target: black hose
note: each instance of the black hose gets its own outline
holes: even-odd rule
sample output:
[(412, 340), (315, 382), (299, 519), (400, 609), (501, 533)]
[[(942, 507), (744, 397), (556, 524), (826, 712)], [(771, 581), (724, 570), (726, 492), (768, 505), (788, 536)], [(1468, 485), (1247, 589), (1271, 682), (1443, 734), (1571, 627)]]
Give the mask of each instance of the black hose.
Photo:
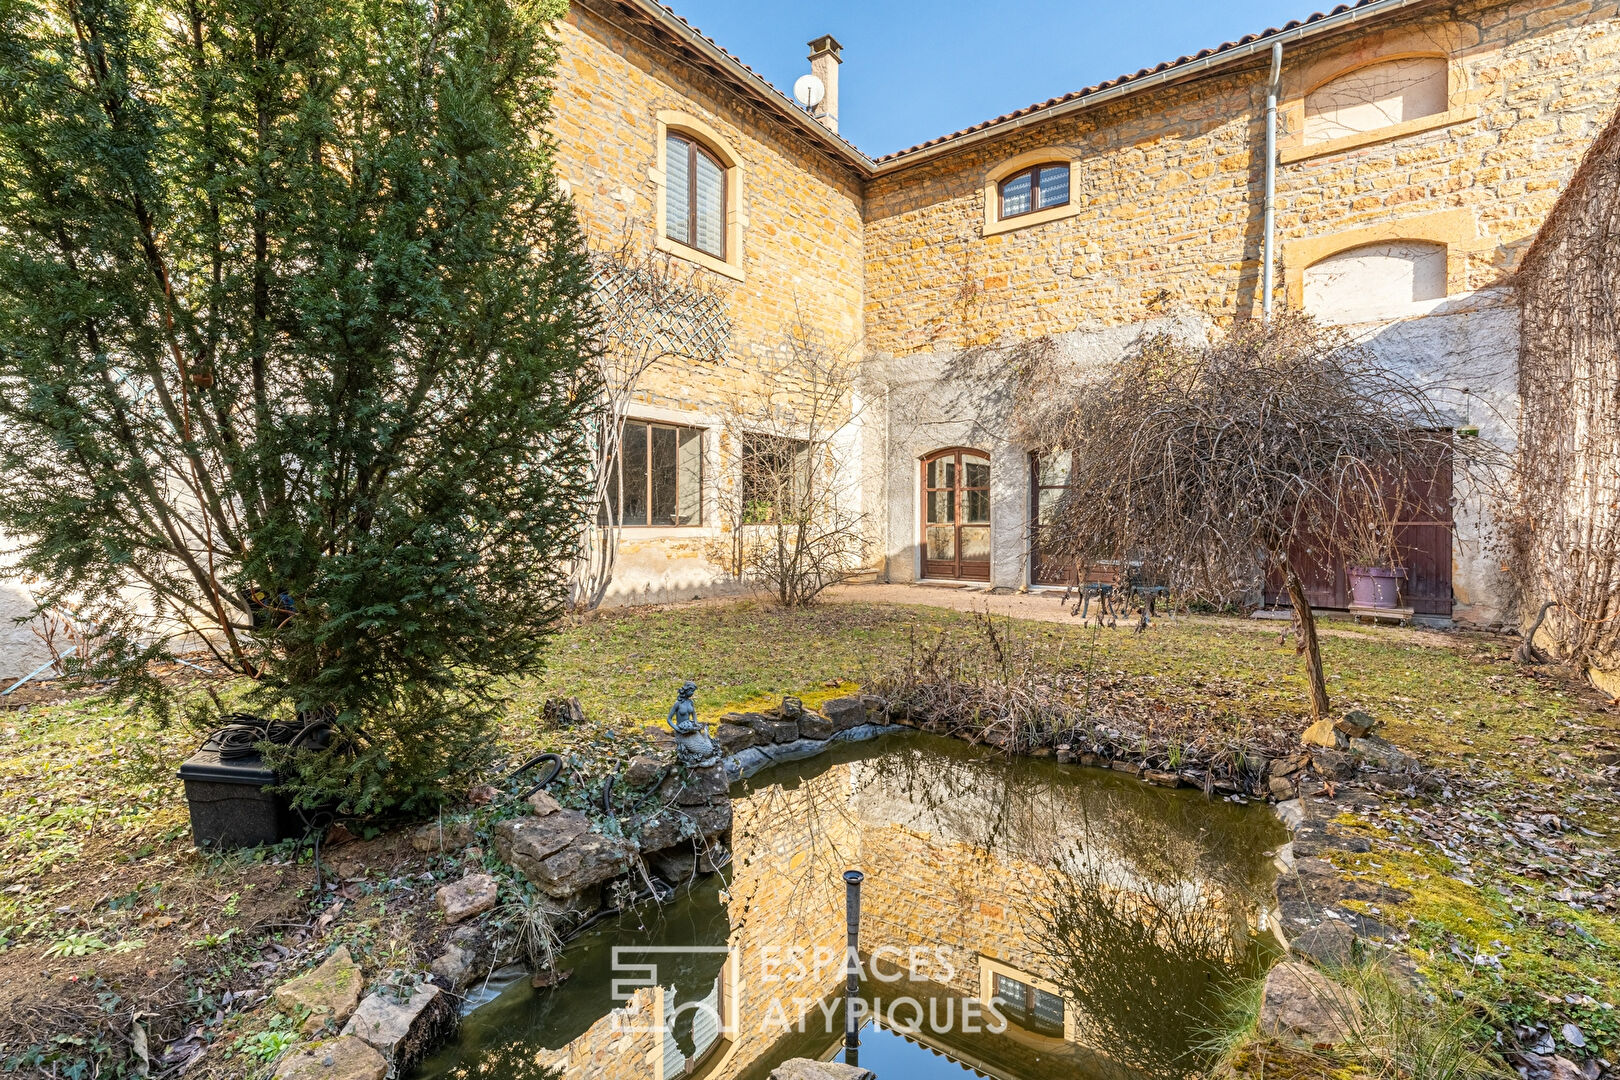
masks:
[[(671, 764), (664, 769), (650, 786), (647, 792), (634, 801), (625, 809), (625, 813), (636, 813), (650, 798), (654, 797), (677, 766)], [(604, 788), (601, 803), (604, 813), (610, 816), (619, 816), (612, 804), (612, 794), (620, 775), (616, 773), (609, 777)]]
[(526, 800), (552, 783), (561, 774), (563, 767), (563, 759), (557, 753), (545, 752), (533, 757), (503, 778), (503, 784), (512, 780), (543, 762), (549, 761), (552, 767), (545, 777), (518, 797), (521, 800)]

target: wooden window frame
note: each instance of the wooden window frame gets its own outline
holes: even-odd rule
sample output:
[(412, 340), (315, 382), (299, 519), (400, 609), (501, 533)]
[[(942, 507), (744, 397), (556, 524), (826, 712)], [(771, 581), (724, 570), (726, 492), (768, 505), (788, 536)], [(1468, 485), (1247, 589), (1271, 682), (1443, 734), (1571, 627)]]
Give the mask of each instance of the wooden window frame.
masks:
[[(1027, 166), (999, 180), (996, 185), (997, 200), (997, 221), (1013, 221), (1037, 213), (1054, 210), (1069, 205), (1072, 198), (1072, 175), (1063, 201), (1039, 206), (1039, 183), (1041, 171), (1057, 167), (1071, 172), (1070, 162), (1051, 160)], [(1005, 187), (1026, 175), (1030, 177), (1030, 209), (1013, 214), (1005, 214)]]
[[(708, 472), (704, 440), (706, 428), (685, 424), (633, 417), (625, 419), (624, 426), (639, 425), (648, 428), (645, 493), (648, 521), (643, 524), (626, 524), (623, 520), (624, 494), (624, 442), (621, 437), (619, 452), (614, 463), (613, 488), (609, 500), (621, 528), (634, 529), (681, 529), (702, 528), (705, 523), (705, 507)], [(681, 500), (679, 457), (679, 439), (682, 432), (692, 432), (698, 440), (697, 460), (698, 464), (697, 521), (688, 523), (652, 521), (652, 489), (653, 479), (651, 431), (655, 428), (665, 428), (676, 432), (675, 505), (678, 513)]]
[[(1067, 1027), (1068, 1004), (1061, 996), (1010, 974), (998, 971), (991, 974), (995, 998), (1009, 1007), (1003, 1014), (1010, 1021), (1026, 1031), (1048, 1038), (1062, 1038)], [(1058, 1001), (1061, 1012), (1059, 1021), (1056, 1025), (1041, 1022), (1036, 1007), (1039, 994), (1044, 994)], [(1023, 1002), (1016, 1005), (1001, 995), (1003, 983), (1011, 983), (1023, 990)]]
[[(729, 204), (729, 170), (722, 157), (691, 133), (676, 128), (665, 131), (665, 156), (666, 164), (673, 144), (678, 141), (687, 145), (687, 190), (685, 194), (687, 214), (687, 235), (684, 239), (669, 235), (667, 207), (665, 213), (665, 238), (685, 246), (701, 254), (723, 262), (727, 260), (727, 218)], [(716, 252), (702, 248), (697, 241), (698, 230), (697, 161), (699, 156), (707, 159), (718, 171), (720, 178), (719, 222), (720, 250)], [(673, 198), (676, 194), (671, 188), (665, 187), (665, 199)]]

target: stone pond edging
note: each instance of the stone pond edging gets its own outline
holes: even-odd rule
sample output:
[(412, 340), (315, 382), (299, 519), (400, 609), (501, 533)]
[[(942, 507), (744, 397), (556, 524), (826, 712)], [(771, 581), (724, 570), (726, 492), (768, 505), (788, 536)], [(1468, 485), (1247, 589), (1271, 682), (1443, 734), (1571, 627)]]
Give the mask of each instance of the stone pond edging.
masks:
[[(586, 812), (565, 808), (543, 791), (528, 799), (527, 813), (497, 821), (492, 838), (497, 855), (549, 899), (557, 925), (583, 928), (618, 909), (604, 895), (604, 884), (631, 874), (638, 862), (672, 886), (720, 868), (729, 857), (730, 784), (776, 764), (813, 758), (840, 743), (865, 741), (903, 730), (925, 730), (977, 742), (969, 729), (916, 723), (876, 694), (829, 699), (815, 712), (791, 697), (768, 712), (727, 713), (711, 728), (720, 763), (691, 770), (677, 766), (670, 747), (632, 759), (619, 778), (632, 809), (620, 835), (607, 835)], [(1267, 982), (1261, 1027), (1318, 1041), (1335, 1038), (1330, 1017), (1314, 1025), (1286, 988), (1313, 978), (1298, 971), (1301, 959), (1329, 969), (1350, 962), (1365, 941), (1386, 941), (1395, 931), (1341, 904), (1348, 899), (1392, 904), (1406, 897), (1394, 889), (1350, 877), (1319, 856), (1331, 850), (1366, 851), (1367, 840), (1339, 830), (1332, 818), (1377, 799), (1352, 781), (1358, 769), (1381, 768), (1378, 780), (1410, 786), (1411, 760), (1351, 721), (1356, 741), (1372, 749), (1352, 748), (1344, 731), (1308, 731), (1304, 751), (1264, 778), (1250, 796), (1271, 801), (1292, 838), (1278, 853), (1274, 902), (1265, 923), (1294, 960), (1279, 965)], [(306, 1046), (278, 1061), (275, 1080), (372, 1074), (380, 1060), (400, 1075), (456, 1032), (460, 1011), (454, 1004), (500, 962), (477, 917), (495, 907), (495, 880), (487, 874), (472, 871), (437, 890), (438, 905), (454, 931), (411, 994), (376, 992), (325, 1013), (342, 1031), (336, 1042)], [(1056, 755), (1058, 762), (1110, 769), (1158, 786), (1184, 786), (1188, 780), (1097, 749)], [(459, 824), (437, 827), (439, 844), (470, 845), (472, 830)], [(1003, 748), (1004, 752), (1053, 757), (1050, 748)], [(657, 807), (642, 813), (636, 800), (644, 802), (656, 797)], [(322, 987), (335, 974), (322, 964)], [(347, 966), (338, 962), (349, 999)]]

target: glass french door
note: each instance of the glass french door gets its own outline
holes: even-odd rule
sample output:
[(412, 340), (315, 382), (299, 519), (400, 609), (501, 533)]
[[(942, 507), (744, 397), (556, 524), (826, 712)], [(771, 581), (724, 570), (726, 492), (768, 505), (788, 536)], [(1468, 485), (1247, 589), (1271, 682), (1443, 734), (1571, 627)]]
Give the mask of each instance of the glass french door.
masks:
[(922, 476), (924, 509), (923, 544), (924, 548), (923, 577), (933, 578), (990, 581), (990, 460), (985, 454), (969, 449), (955, 448), (936, 452), (924, 459)]
[(1068, 586), (1076, 583), (1078, 569), (1074, 563), (1044, 556), (1041, 549), (1041, 531), (1050, 522), (1052, 515), (1071, 482), (1073, 460), (1071, 453), (1060, 451), (1043, 455), (1031, 453), (1031, 475), (1030, 576), (1032, 585)]

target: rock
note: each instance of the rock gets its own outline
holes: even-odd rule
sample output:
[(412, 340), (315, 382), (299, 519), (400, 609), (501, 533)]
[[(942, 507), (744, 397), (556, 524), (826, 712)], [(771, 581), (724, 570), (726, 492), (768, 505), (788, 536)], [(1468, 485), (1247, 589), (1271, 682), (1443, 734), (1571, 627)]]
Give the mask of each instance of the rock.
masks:
[(437, 979), (443, 980), (453, 992), (458, 993), (464, 989), (474, 980), (477, 969), (477, 955), (475, 950), (453, 942), (447, 946), (445, 951), (430, 964), (430, 973)]
[(1360, 1019), (1359, 1005), (1349, 991), (1310, 966), (1296, 961), (1286, 961), (1272, 968), (1264, 982), (1258, 1027), (1263, 1034), (1302, 1038), (1309, 1043), (1338, 1043), (1350, 1036)]
[(629, 762), (618, 781), (619, 786), (638, 789), (648, 788), (660, 780), (672, 763), (657, 756), (643, 754), (634, 756)]
[(724, 755), (734, 755), (740, 751), (754, 745), (758, 737), (752, 729), (741, 725), (723, 722), (718, 725), (713, 734), (714, 741)]
[(531, 814), (537, 817), (545, 817), (558, 812), (562, 810), (561, 804), (552, 796), (542, 789), (534, 793), (525, 800)]
[(877, 695), (862, 695), (860, 699), (866, 712), (866, 723), (887, 723), (890, 713), (889, 705), (886, 699)]
[(834, 729), (840, 731), (857, 726), (866, 722), (866, 706), (859, 697), (842, 697), (829, 700), (823, 703), (820, 709), (821, 714), (833, 725)]
[(1364, 738), (1353, 738), (1348, 740), (1348, 749), (1359, 758), (1381, 771), (1390, 772), (1414, 772), (1418, 766), (1416, 760), (1387, 741), (1377, 736), (1369, 736)]
[(277, 1008), (288, 1014), (295, 1014), (307, 1008), (308, 1016), (301, 1028), (304, 1034), (312, 1035), (330, 1022), (334, 1026), (343, 1024), (356, 1009), (366, 982), (361, 969), (353, 959), (347, 946), (340, 946), (313, 970), (278, 987), (273, 991), (272, 998)]
[(1341, 750), (1347, 749), (1349, 744), (1348, 737), (1336, 729), (1333, 720), (1321, 719), (1310, 725), (1301, 736), (1302, 743), (1307, 746)]
[(729, 800), (720, 803), (694, 808), (690, 814), (697, 834), (702, 837), (709, 838), (728, 832), (732, 825), (732, 808)]
[(527, 817), (507, 819), (497, 825), (494, 834), (496, 850), (500, 857), (554, 899), (567, 897), (625, 872), (629, 863), (629, 851), (624, 841), (603, 836), (590, 830), (588, 817), (577, 810), (563, 810), (543, 818)]
[(869, 1070), (837, 1062), (824, 1062), (807, 1058), (792, 1058), (784, 1062), (771, 1071), (768, 1080), (876, 1080), (875, 1074)]
[(578, 698), (550, 697), (543, 704), (543, 718), (547, 725), (558, 728), (571, 728), (585, 723), (586, 717)]
[(795, 742), (799, 737), (799, 727), (797, 721), (772, 717), (765, 714), (751, 713), (742, 715), (740, 724), (755, 731), (758, 744), (774, 743), (781, 744)]
[(633, 820), (626, 828), (626, 834), (635, 838), (639, 850), (644, 853), (661, 851), (672, 847), (695, 835), (695, 828), (692, 824), (689, 815), (676, 808), (665, 807)]
[(685, 775), (672, 775), (665, 783), (662, 793), (666, 798), (672, 795), (676, 804), (682, 806), (696, 806), (726, 799), (729, 791), (729, 783), (723, 766), (715, 765), (686, 771)]
[(1062, 764), (1068, 764), (1074, 760), (1074, 755), (1071, 746), (1067, 744), (1063, 744), (1056, 748), (1056, 760)]
[(1299, 935), (1289, 943), (1290, 952), (1324, 965), (1343, 966), (1352, 962), (1356, 938), (1354, 933), (1344, 924), (1332, 919), (1325, 919), (1318, 925)]
[(1123, 760), (1115, 760), (1110, 763), (1109, 767), (1113, 770), (1122, 772), (1132, 776), (1140, 776), (1142, 772), (1142, 768), (1139, 764)]
[(558, 971), (554, 968), (546, 968), (535, 972), (531, 977), (530, 982), (531, 987), (535, 989), (543, 989), (557, 986), (572, 976), (573, 968)]
[(779, 715), (785, 719), (800, 721), (807, 714), (801, 699), (793, 696), (785, 696), (779, 709)]
[(444, 953), (430, 964), (430, 971), (436, 978), (448, 984), (451, 991), (460, 992), (487, 971), (494, 960), (492, 942), (480, 927), (474, 924), (459, 926), (451, 933)]
[(436, 891), (435, 898), (448, 923), (457, 923), (490, 910), (496, 905), (498, 894), (498, 883), (492, 875), (481, 873), (468, 873), (459, 881), (442, 886)]
[(426, 853), (456, 851), (474, 842), (475, 834), (471, 822), (464, 819), (452, 819), (425, 824), (415, 829), (410, 835), (410, 845), (415, 851)]
[(818, 715), (805, 713), (797, 721), (800, 738), (822, 740), (829, 739), (840, 730), (830, 721)]
[(1182, 781), (1179, 775), (1173, 772), (1145, 769), (1141, 772), (1141, 778), (1154, 785), (1169, 788), (1174, 788), (1182, 786)]
[(1268, 789), (1271, 795), (1280, 801), (1285, 801), (1293, 798), (1297, 795), (1296, 785), (1292, 777), (1273, 775), (1268, 780)]
[(1377, 722), (1370, 714), (1360, 710), (1352, 710), (1334, 724), (1335, 729), (1343, 734), (1348, 738), (1364, 738), (1376, 727)]
[(1271, 763), (1269, 776), (1278, 777), (1286, 777), (1293, 776), (1304, 769), (1310, 764), (1311, 758), (1309, 754), (1301, 754), (1291, 757), (1277, 759)]
[(1356, 758), (1346, 750), (1319, 748), (1313, 750), (1310, 755), (1311, 769), (1319, 775), (1330, 779), (1345, 780), (1353, 778), (1357, 770)]
[(363, 1040), (391, 1062), (397, 1073), (403, 1074), (452, 1034), (458, 1024), (458, 1012), (448, 995), (431, 982), (416, 985), (407, 1000), (396, 1000), (392, 994), (374, 993), (366, 997), (344, 1028), (342, 1034)]
[(384, 1080), (389, 1070), (389, 1062), (383, 1055), (363, 1040), (345, 1035), (331, 1042), (298, 1048), (280, 1061), (271, 1080)]
[(662, 879), (672, 885), (679, 885), (693, 878), (697, 872), (697, 854), (690, 845), (662, 850), (649, 860), (650, 869)]

